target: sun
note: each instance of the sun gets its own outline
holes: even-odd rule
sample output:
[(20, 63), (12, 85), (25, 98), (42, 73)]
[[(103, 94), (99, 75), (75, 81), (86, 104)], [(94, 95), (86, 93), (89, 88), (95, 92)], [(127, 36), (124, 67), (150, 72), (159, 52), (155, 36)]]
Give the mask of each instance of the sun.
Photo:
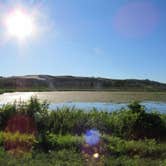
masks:
[(14, 37), (20, 40), (23, 40), (34, 35), (35, 29), (34, 21), (32, 16), (24, 11), (19, 9), (16, 9), (11, 12), (11, 13), (6, 16), (5, 20), (6, 24), (7, 32), (9, 36)]

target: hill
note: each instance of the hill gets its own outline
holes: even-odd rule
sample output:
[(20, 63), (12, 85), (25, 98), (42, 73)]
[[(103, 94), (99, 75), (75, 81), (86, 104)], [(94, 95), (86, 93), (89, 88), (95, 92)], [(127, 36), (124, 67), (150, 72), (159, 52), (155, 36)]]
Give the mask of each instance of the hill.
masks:
[(61, 76), (39, 75), (29, 75), (25, 76), (21, 76), (5, 77), (0, 77), (0, 90), (3, 91), (9, 91), (9, 90), (13, 91), (17, 90), (18, 91), (26, 91), (37, 90), (35, 91), (42, 90), (40, 91), (51, 90), (96, 90), (100, 91), (104, 90), (117, 91), (166, 91), (166, 84), (146, 79), (147, 80), (127, 79), (123, 80), (113, 79), (104, 78), (86, 77), (63, 76)]

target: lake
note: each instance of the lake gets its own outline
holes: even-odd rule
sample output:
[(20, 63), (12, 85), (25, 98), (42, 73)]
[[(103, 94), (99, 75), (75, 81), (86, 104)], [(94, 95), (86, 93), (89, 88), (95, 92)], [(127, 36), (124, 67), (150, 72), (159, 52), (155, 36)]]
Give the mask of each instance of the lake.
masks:
[(113, 111), (127, 106), (128, 103), (135, 100), (139, 100), (146, 107), (148, 111), (153, 110), (157, 110), (162, 113), (166, 113), (166, 93), (164, 92), (101, 92), (91, 91), (93, 92), (85, 91), (57, 91), (55, 92), (25, 92), (5, 93), (0, 95), (0, 105), (8, 103), (12, 103), (15, 101), (27, 101), (29, 100), (31, 96), (36, 96), (42, 101), (46, 100), (50, 103), (50, 107), (51, 109), (55, 109), (58, 107), (68, 106), (71, 107), (75, 106), (75, 107), (87, 110), (89, 110), (95, 107), (96, 108), (100, 110)]

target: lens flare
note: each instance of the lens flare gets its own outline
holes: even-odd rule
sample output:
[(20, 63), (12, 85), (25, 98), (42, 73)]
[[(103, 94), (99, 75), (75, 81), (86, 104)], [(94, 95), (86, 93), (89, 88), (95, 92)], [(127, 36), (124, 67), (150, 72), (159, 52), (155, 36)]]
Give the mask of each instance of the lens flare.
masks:
[(93, 157), (97, 159), (98, 157), (99, 159), (99, 153), (95, 153), (94, 152)]
[(98, 144), (100, 140), (100, 135), (99, 131), (91, 129), (92, 130), (88, 130), (85, 135), (84, 138), (85, 138), (85, 142), (90, 145), (92, 146)]
[(104, 165), (105, 155), (107, 151), (107, 146), (103, 140), (101, 135), (99, 131), (95, 129), (91, 129), (86, 132), (84, 137), (85, 141), (85, 144), (83, 144), (81, 150), (85, 163), (85, 165), (98, 165), (102, 166)]
[(123, 36), (128, 37), (141, 37), (149, 34), (153, 32), (157, 26), (157, 24), (159, 20), (159, 13), (156, 7), (153, 3), (147, 2), (139, 2), (135, 1), (137, 2), (130, 2), (120, 8), (116, 14), (114, 18), (113, 24), (114, 28), (117, 32)]

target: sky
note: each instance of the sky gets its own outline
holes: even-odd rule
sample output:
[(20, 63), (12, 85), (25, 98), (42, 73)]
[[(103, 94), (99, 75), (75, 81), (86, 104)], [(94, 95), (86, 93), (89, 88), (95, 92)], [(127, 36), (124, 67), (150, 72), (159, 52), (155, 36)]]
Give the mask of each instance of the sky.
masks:
[[(166, 0), (0, 0), (0, 69), (0, 76), (27, 75), (39, 74), (56, 75), (66, 75), (83, 76), (104, 77), (118, 79), (147, 79), (154, 80), (166, 83), (166, 69), (165, 65), (166, 59)], [(5, 16), (12, 10), (19, 7), (26, 10), (34, 20), (36, 35), (29, 37), (23, 41), (17, 39), (10, 36), (6, 35), (6, 28), (2, 23)]]

